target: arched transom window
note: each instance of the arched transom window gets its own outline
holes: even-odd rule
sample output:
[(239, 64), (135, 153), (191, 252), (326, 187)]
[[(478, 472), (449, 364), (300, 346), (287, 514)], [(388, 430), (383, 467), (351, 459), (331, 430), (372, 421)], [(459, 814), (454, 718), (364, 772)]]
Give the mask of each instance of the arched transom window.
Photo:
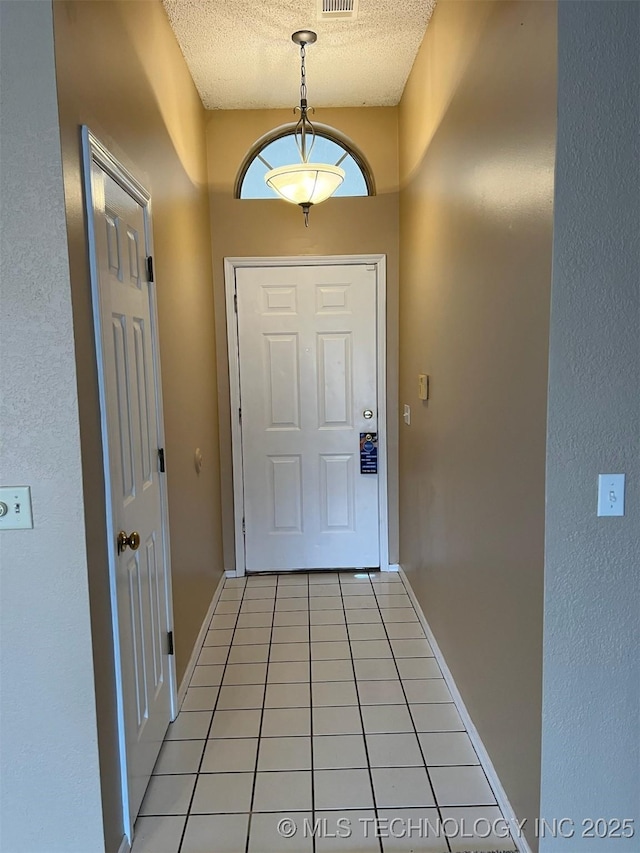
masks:
[[(292, 163), (301, 162), (294, 135), (295, 122), (272, 130), (256, 141), (245, 158), (238, 172), (234, 193), (234, 198), (247, 199), (278, 198), (265, 182), (264, 177), (269, 170)], [(328, 126), (314, 123), (316, 138), (310, 161), (339, 165), (345, 172), (345, 179), (333, 196), (366, 196), (375, 195), (375, 186), (372, 173), (363, 155), (346, 136)]]

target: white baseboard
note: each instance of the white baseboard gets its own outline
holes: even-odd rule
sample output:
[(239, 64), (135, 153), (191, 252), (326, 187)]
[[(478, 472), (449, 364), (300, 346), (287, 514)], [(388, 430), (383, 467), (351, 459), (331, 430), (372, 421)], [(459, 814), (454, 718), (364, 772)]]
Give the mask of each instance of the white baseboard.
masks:
[(399, 564), (395, 563), (393, 564), (389, 564), (380, 571), (384, 572), (399, 572), (400, 568)]
[[(433, 633), (404, 571), (400, 565), (399, 570), (419, 619), (425, 632), (452, 696), (455, 705), (466, 728), (467, 732), (486, 774), (504, 818), (512, 827), (517, 825), (517, 817), (510, 803), (487, 751), (471, 718), (455, 682), (452, 674), (447, 665)], [(514, 834), (514, 841), (521, 853), (533, 853), (524, 835), (518, 836)]]
[(206, 615), (204, 619), (183, 677), (178, 689), (178, 711), (181, 707), (201, 650), (205, 640), (207, 631), (216, 606), (220, 597), (228, 572), (223, 572), (213, 596)]
[(125, 835), (122, 839), (121, 843), (118, 850), (118, 853), (130, 853), (131, 849), (127, 836)]
[(225, 577), (230, 578), (235, 578), (238, 576), (236, 570), (231, 570), (227, 569), (224, 573)]

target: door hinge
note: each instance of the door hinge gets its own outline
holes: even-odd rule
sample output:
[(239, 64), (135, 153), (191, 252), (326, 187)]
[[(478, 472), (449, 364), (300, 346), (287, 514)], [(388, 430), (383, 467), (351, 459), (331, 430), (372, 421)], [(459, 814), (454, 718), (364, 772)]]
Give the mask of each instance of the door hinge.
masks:
[(168, 648), (167, 654), (173, 656), (174, 654), (174, 647), (173, 630), (167, 632), (167, 636), (168, 644), (167, 648)]
[(242, 533), (245, 534), (246, 532), (246, 525), (245, 520), (243, 517), (242, 524)]
[(242, 420), (242, 410), (240, 406), (239, 411), (239, 417), (240, 423)]
[(146, 265), (147, 278), (149, 282), (154, 282), (153, 256), (148, 256), (145, 261)]
[(164, 474), (166, 469), (165, 466), (165, 453), (164, 448), (158, 448), (158, 457), (159, 471)]
[(234, 293), (234, 309), (235, 313), (238, 313), (238, 300), (237, 293)]

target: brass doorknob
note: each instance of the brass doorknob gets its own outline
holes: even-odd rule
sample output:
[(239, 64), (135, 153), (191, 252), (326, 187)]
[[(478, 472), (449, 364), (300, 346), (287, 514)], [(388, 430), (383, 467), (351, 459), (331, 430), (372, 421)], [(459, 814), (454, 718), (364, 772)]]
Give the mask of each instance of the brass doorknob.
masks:
[(140, 535), (136, 530), (129, 535), (127, 535), (125, 531), (119, 531), (117, 538), (117, 546), (118, 554), (123, 553), (127, 547), (134, 551), (138, 550), (140, 543)]

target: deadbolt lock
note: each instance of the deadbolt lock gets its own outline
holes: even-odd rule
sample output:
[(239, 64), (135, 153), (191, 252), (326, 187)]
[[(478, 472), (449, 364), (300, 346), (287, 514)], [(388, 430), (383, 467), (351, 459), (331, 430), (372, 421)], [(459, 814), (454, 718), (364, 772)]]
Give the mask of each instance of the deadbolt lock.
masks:
[(129, 535), (127, 535), (125, 531), (119, 531), (117, 538), (117, 546), (118, 554), (123, 553), (128, 547), (135, 552), (139, 547), (140, 543), (140, 535), (136, 530)]

